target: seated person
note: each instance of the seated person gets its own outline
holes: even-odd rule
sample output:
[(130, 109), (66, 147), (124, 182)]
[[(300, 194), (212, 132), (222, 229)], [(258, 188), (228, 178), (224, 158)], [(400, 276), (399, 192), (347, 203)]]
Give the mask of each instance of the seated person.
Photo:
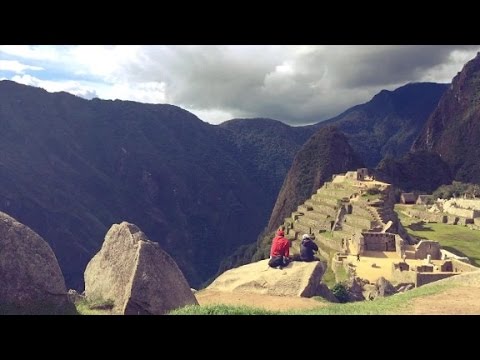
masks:
[(314, 256), (314, 252), (318, 252), (318, 246), (314, 243), (309, 234), (304, 234), (302, 238), (302, 240), (300, 248), (300, 260), (303, 261), (308, 262), (315, 261), (319, 261), (319, 258), (318, 258)]
[(290, 261), (289, 256), (289, 252), (290, 244), (288, 240), (284, 236), (284, 232), (282, 229), (278, 229), (276, 235), (272, 242), (270, 254), (270, 259), (268, 265), (273, 268), (282, 268), (288, 265)]

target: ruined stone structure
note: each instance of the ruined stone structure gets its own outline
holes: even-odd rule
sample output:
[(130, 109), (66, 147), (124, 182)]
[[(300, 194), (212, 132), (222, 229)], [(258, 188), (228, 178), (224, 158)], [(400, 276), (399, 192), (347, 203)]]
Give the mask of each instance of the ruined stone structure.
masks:
[[(435, 222), (456, 225), (463, 225), (475, 230), (480, 230), (480, 208), (479, 199), (458, 199), (443, 200), (441, 199), (437, 200), (432, 206), (427, 205), (426, 208), (414, 207), (410, 207), (402, 211), (410, 217), (419, 219), (425, 222)], [(428, 195), (420, 195), (417, 200), (417, 204), (428, 204), (431, 200)]]
[(443, 210), (445, 213), (469, 219), (480, 218), (480, 211), (479, 207), (478, 200), (462, 199), (450, 199), (442, 203)]
[(368, 169), (366, 168), (359, 168), (361, 169), (357, 169), (357, 180), (362, 181), (366, 180), (368, 176)]
[(414, 258), (417, 259), (426, 259), (429, 254), (432, 260), (440, 260), (442, 256), (441, 253), (440, 249), (440, 245), (437, 241), (425, 240), (421, 240), (419, 243), (414, 246)]
[[(358, 180), (358, 171), (352, 171), (342, 175), (336, 175), (295, 211), (284, 223), (287, 235), (292, 242), (292, 253), (298, 252), (301, 235), (305, 233), (311, 234), (324, 253), (329, 252), (333, 249), (337, 252), (330, 264), (336, 275), (341, 267), (347, 274), (356, 273), (356, 268), (367, 277), (373, 274), (391, 273), (397, 283), (421, 285), (456, 273), (455, 268), (447, 263), (438, 264), (442, 256), (439, 242), (424, 240), (417, 242), (411, 239), (401, 225), (394, 210), (395, 196), (389, 184), (373, 181), (368, 178), (364, 181)], [(356, 263), (367, 257), (366, 263), (376, 270), (366, 271), (362, 262)], [(414, 203), (416, 199), (413, 195), (403, 195), (405, 201)], [(411, 266), (403, 261), (414, 260), (415, 266)], [(377, 256), (381, 259), (380, 266), (374, 261)], [(391, 270), (390, 265), (397, 262)], [(407, 208), (415, 210), (415, 206)], [(359, 258), (351, 257), (358, 254)]]
[(469, 199), (457, 198), (456, 197), (455, 202), (460, 208), (476, 210), (480, 210), (480, 199)]
[[(338, 251), (354, 254), (369, 250), (380, 251), (396, 251), (396, 238), (394, 233), (401, 229), (393, 209), (394, 197), (391, 193), (389, 184), (378, 182), (374, 182), (367, 178), (364, 182), (356, 179), (368, 177), (368, 169), (359, 169), (359, 170), (333, 176), (331, 182), (327, 182), (289, 217), (285, 219), (284, 226), (287, 236), (292, 242), (293, 252), (299, 249), (299, 240), (302, 234), (307, 233), (313, 235), (317, 243), (322, 244), (326, 247)], [(374, 192), (370, 191), (374, 187)]]
[(362, 250), (365, 251), (396, 251), (395, 234), (378, 232), (363, 232), (362, 236), (360, 241)]
[(479, 271), (478, 268), (464, 262), (454, 259), (447, 259), (449, 260), (444, 260), (439, 264), (438, 262), (434, 263), (424, 263), (420, 265), (411, 266), (406, 262), (392, 263), (392, 282), (397, 284), (412, 283), (417, 287), (436, 281), (466, 272)]
[(425, 195), (421, 194), (423, 195), (419, 195), (416, 201), (416, 204), (421, 205), (428, 205), (432, 203), (433, 203), (434, 200), (432, 195)]
[(403, 204), (415, 204), (416, 200), (415, 194), (413, 193), (402, 193), (400, 197), (400, 202)]

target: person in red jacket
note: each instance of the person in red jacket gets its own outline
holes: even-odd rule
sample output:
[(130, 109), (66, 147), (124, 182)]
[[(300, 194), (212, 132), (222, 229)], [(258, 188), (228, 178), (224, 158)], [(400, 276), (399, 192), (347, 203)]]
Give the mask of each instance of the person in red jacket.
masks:
[(281, 269), (285, 266), (287, 266), (290, 260), (289, 257), (289, 252), (290, 244), (288, 240), (284, 236), (284, 232), (282, 229), (278, 229), (276, 235), (272, 242), (270, 254), (270, 259), (268, 265), (273, 268), (277, 268), (277, 267)]

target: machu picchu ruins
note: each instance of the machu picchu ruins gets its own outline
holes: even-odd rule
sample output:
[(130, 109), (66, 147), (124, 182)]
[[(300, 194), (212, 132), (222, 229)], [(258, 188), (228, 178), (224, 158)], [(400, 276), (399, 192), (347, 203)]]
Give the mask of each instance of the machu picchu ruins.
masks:
[[(321, 254), (330, 261), (335, 272), (341, 267), (361, 278), (374, 282), (382, 276), (396, 284), (410, 283), (419, 286), (464, 272), (478, 270), (457, 256), (440, 248), (439, 242), (427, 240), (419, 240), (407, 234), (394, 210), (395, 200), (394, 189), (390, 184), (376, 180), (364, 168), (333, 176), (331, 181), (327, 182), (292, 214), (282, 225), (291, 241), (292, 252), (299, 252), (299, 240), (304, 233), (312, 235), (319, 246)], [(402, 194), (400, 201), (414, 204), (417, 200), (413, 194)]]

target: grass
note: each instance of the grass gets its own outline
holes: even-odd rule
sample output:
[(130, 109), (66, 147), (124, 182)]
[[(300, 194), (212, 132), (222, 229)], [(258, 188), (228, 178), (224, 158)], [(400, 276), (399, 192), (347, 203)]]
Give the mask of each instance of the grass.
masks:
[(336, 277), (338, 281), (336, 282), (342, 282), (347, 280), (348, 279), (348, 275), (344, 267), (342, 266), (338, 268), (336, 272)]
[(168, 315), (277, 315), (282, 313), (278, 312), (274, 312), (262, 309), (245, 306), (231, 306), (219, 304), (217, 305), (211, 305), (205, 306), (191, 305), (178, 309), (171, 311)]
[[(411, 305), (411, 301), (417, 298), (436, 294), (455, 285), (450, 284), (448, 285), (437, 285), (421, 287), (399, 294), (384, 298), (378, 298), (373, 301), (366, 301), (341, 304), (328, 303), (329, 305), (309, 310), (299, 310), (284, 312), (273, 312), (261, 309), (244, 306), (212, 305), (206, 306), (190, 305), (170, 312), (171, 315), (380, 315), (408, 313)], [(326, 303), (324, 299), (314, 297), (324, 304)]]
[(90, 301), (83, 299), (76, 302), (75, 305), (77, 312), (81, 315), (107, 315), (112, 314), (111, 310), (113, 307), (113, 301), (109, 300), (100, 300)]
[(476, 266), (480, 266), (480, 231), (476, 230), (472, 230), (467, 227), (459, 225), (454, 225), (439, 223), (424, 223), (418, 220), (407, 216), (400, 211), (405, 208), (396, 204), (395, 209), (403, 226), (410, 235), (423, 239), (434, 240), (439, 242), (443, 248), (459, 256), (466, 256), (472, 261), (472, 265)]
[(328, 263), (327, 268), (322, 278), (322, 281), (327, 287), (332, 288), (335, 284), (336, 283), (335, 274), (331, 268), (330, 263)]
[(301, 311), (292, 312), (289, 314), (323, 315), (379, 315), (407, 313), (410, 305), (410, 301), (416, 298), (437, 294), (448, 287), (445, 285), (433, 285), (435, 286), (421, 287), (399, 294), (383, 298), (378, 298), (373, 301), (369, 301), (355, 302), (343, 304), (334, 304), (316, 309), (299, 312)]
[(326, 268), (325, 272), (322, 277), (322, 283), (324, 283), (327, 287), (331, 289), (336, 283), (336, 277), (331, 265), (332, 259), (334, 255), (337, 251), (328, 247), (327, 247), (322, 244), (317, 245), (323, 250), (329, 254), (329, 255), (328, 259), (325, 259), (327, 263), (326, 264)]

